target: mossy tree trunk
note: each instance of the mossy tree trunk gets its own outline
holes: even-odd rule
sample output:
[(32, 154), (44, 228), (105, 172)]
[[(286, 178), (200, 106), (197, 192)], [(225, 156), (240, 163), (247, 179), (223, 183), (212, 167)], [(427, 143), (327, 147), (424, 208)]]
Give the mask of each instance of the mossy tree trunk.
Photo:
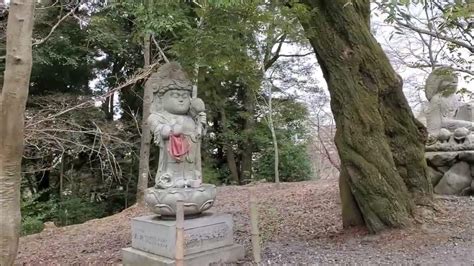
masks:
[[(409, 223), (414, 205), (413, 197), (419, 202), (431, 202), (432, 188), (426, 176), (426, 164), (424, 160), (424, 148), (425, 130), (414, 117), (402, 91), (402, 81), (393, 69), (382, 49), (370, 32), (369, 22), (370, 10), (370, 0), (306, 0), (302, 2), (310, 12), (300, 15), (300, 21), (314, 50), (328, 85), (331, 97), (331, 106), (337, 128), (335, 139), (342, 165), (341, 182), (346, 182), (350, 189), (341, 183), (341, 190), (345, 213), (346, 225), (357, 224), (360, 220), (357, 215), (359, 210), (367, 227), (372, 232), (377, 232), (389, 227), (401, 227)], [(354, 203), (352, 196), (360, 210), (349, 207)]]
[(0, 265), (4, 266), (13, 265), (17, 253), (21, 219), (20, 206), (21, 163), (24, 146), (24, 115), (28, 93), (32, 63), (32, 35), (34, 6), (35, 0), (11, 0), (7, 29), (6, 59), (4, 79), (0, 100)]
[[(137, 184), (137, 203), (143, 206), (144, 202), (145, 192), (148, 186), (148, 180), (150, 169), (149, 165), (150, 155), (150, 149), (152, 136), (151, 135), (150, 126), (148, 122), (148, 118), (150, 114), (151, 110), (150, 111), (153, 96), (153, 92), (151, 87), (145, 85), (144, 90), (143, 104), (142, 119), (142, 128), (140, 151), (139, 168), (139, 172)], [(151, 38), (150, 34), (146, 34), (144, 38), (144, 66), (146, 67), (150, 65), (151, 53), (150, 46), (150, 42)]]

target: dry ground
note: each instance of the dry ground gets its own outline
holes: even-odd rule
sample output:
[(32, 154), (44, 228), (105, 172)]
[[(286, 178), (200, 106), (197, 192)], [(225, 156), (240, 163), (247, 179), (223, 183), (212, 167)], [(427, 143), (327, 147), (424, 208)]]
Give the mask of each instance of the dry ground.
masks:
[[(340, 207), (336, 179), (294, 183), (284, 183), (278, 188), (271, 184), (257, 184), (261, 220), (262, 236), (264, 240), (264, 261), (269, 264), (297, 263), (392, 264), (411, 264), (474, 265), (473, 231), (474, 201), (472, 197), (436, 197), (437, 211), (419, 210), (416, 221), (408, 228), (401, 230), (391, 230), (375, 236), (368, 234), (362, 227), (343, 231), (339, 217)], [(41, 233), (21, 238), (17, 264), (22, 265), (87, 265), (121, 264), (121, 248), (131, 246), (130, 218), (146, 214), (148, 210), (133, 207), (115, 215), (68, 227), (46, 229)], [(248, 187), (229, 186), (218, 188), (218, 201), (212, 211), (232, 213), (235, 223), (235, 237), (237, 242), (245, 246), (247, 253), (247, 259), (241, 263), (250, 263), (250, 230), (247, 201), (248, 197)]]

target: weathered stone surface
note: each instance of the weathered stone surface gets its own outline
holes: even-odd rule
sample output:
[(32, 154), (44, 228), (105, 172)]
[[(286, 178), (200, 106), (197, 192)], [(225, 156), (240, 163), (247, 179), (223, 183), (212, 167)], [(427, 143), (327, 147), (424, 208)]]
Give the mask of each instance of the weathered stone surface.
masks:
[(474, 163), (474, 151), (460, 151), (458, 157), (459, 160), (468, 162), (469, 163)]
[(466, 139), (470, 132), (466, 127), (458, 127), (460, 128), (456, 128), (453, 133), (453, 137), (456, 143), (464, 143)]
[[(472, 103), (467, 103), (463, 104), (460, 99), (460, 95), (456, 93), (458, 82), (458, 77), (452, 68), (437, 68), (430, 73), (426, 81), (425, 88), (425, 93), (429, 102), (428, 107), (425, 111), (428, 133), (433, 136), (439, 136), (441, 129), (446, 129), (452, 132), (461, 128), (469, 129), (473, 127)], [(460, 141), (464, 139), (470, 131), (464, 132), (467, 134), (462, 134)], [(440, 141), (446, 141), (443, 137)]]
[(437, 186), (436, 185), (440, 180), (443, 176), (443, 173), (440, 172), (436, 170), (431, 167), (428, 167), (428, 175), (431, 181), (433, 186)]
[(425, 154), (425, 158), (426, 158), (429, 164), (438, 167), (445, 166), (449, 166), (453, 165), (455, 161), (458, 154), (458, 152), (426, 152)]
[(193, 87), (186, 74), (178, 63), (173, 62), (162, 65), (148, 80), (146, 85), (152, 87), (154, 91), (152, 106), (150, 111), (150, 115), (147, 120), (154, 137), (155, 143), (160, 147), (158, 170), (155, 179), (155, 187), (162, 189), (177, 187), (181, 188), (188, 187), (199, 187), (202, 180), (201, 155), (200, 147), (202, 135), (207, 124), (204, 104), (201, 99), (193, 97), (192, 93)]
[(474, 121), (474, 109), (472, 103), (463, 103), (458, 109), (455, 116), (457, 119), (467, 121)]
[(423, 115), (426, 119), (426, 125), (429, 136), (426, 148), (426, 151), (449, 151), (472, 150), (474, 145), (474, 135), (471, 131), (474, 127), (474, 102), (462, 102), (460, 95), (456, 93), (458, 85), (458, 77), (453, 69), (445, 67), (441, 67), (433, 70), (429, 75), (425, 84), (425, 93), (428, 100), (428, 105), (423, 107)]
[(216, 186), (211, 184), (203, 184), (197, 188), (184, 188), (174, 187), (165, 189), (149, 188), (145, 191), (145, 200), (149, 208), (153, 210), (156, 213), (165, 216), (176, 216), (176, 204), (178, 200), (182, 200), (184, 203), (184, 215), (195, 215), (205, 211), (212, 207), (214, 203), (217, 191)]
[(444, 174), (445, 173), (452, 167), (449, 166), (443, 166), (435, 168), (440, 172)]
[(438, 142), (434, 144), (430, 144), (425, 147), (425, 151), (428, 152), (443, 152), (464, 151), (473, 151), (474, 149), (474, 133), (471, 133), (468, 137), (466, 141), (463, 143), (457, 144), (459, 143), (454, 142), (454, 140), (446, 143), (442, 143)]
[[(458, 83), (458, 78), (455, 72), (452, 68), (442, 67), (433, 70), (429, 75), (426, 81), (425, 88), (425, 93), (429, 102), (427, 108), (424, 108), (424, 114), (426, 118), (426, 125), (429, 136), (426, 144), (425, 157), (429, 166), (428, 173), (434, 187), (434, 192), (439, 194), (458, 195), (469, 193), (472, 176), (474, 176), (474, 167), (470, 167), (469, 164), (474, 164), (474, 117), (474, 102), (463, 103), (456, 92)], [(441, 179), (440, 174), (444, 174)]]
[[(245, 253), (242, 245), (233, 245), (222, 247), (208, 251), (186, 255), (184, 259), (184, 265), (189, 266), (204, 266), (213, 264), (221, 265), (225, 265), (229, 263), (236, 262), (244, 258)], [(168, 266), (175, 265), (175, 260), (173, 259), (145, 252), (132, 248), (122, 249), (123, 256), (123, 260), (122, 262), (124, 266), (160, 266), (164, 265)]]
[(212, 207), (216, 196), (215, 189), (210, 185), (202, 187), (201, 143), (202, 137), (205, 133), (207, 124), (204, 101), (196, 97), (197, 92), (193, 90), (192, 82), (178, 63), (172, 62), (161, 66), (156, 73), (152, 74), (145, 85), (154, 91), (150, 114), (147, 120), (154, 137), (154, 143), (160, 147), (158, 168), (155, 180), (155, 187), (145, 190), (145, 202), (152, 211), (163, 216), (174, 216), (176, 212), (176, 200), (183, 200), (185, 207), (184, 211), (185, 215), (195, 215)]
[[(233, 223), (231, 214), (207, 214), (194, 219), (186, 219), (184, 222), (185, 246), (185, 255), (188, 255), (218, 248), (231, 245), (233, 244)], [(168, 258), (175, 258), (176, 230), (176, 221), (156, 219), (156, 216), (144, 216), (132, 219), (132, 248)]]
[(450, 195), (456, 195), (460, 194), (463, 190), (471, 184), (472, 180), (471, 176), (470, 167), (468, 163), (464, 162), (458, 162), (447, 171), (439, 182), (434, 189), (435, 192), (439, 194)]
[(471, 187), (469, 186), (465, 188), (458, 194), (461, 196), (469, 196), (471, 193)]

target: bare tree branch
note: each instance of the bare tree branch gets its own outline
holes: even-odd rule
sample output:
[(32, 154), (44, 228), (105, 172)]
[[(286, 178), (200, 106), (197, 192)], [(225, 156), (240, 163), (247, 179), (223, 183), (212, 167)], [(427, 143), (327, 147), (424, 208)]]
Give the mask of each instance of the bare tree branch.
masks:
[[(455, 19), (449, 21), (456, 26), (463, 35), (465, 38), (466, 36), (466, 34), (472, 38), (474, 37), (470, 29), (472, 26), (471, 27), (469, 23), (467, 28), (463, 28), (465, 27)], [(446, 9), (439, 3), (436, 1), (432, 1), (432, 5), (433, 3), (442, 13), (446, 13)]]
[(43, 43), (47, 41), (57, 28), (65, 19), (74, 14), (74, 13), (80, 5), (82, 1), (80, 2), (79, 2), (77, 6), (73, 8), (65, 15), (59, 19), (57, 23), (53, 26), (48, 34), (43, 38), (34, 42), (34, 43), (31, 45), (36, 46)]
[[(321, 134), (321, 127), (319, 124), (317, 128), (318, 133), (317, 136), (324, 151), (324, 153), (327, 158), (332, 166), (338, 170), (339, 172), (341, 171), (340, 164), (341, 163), (336, 162), (326, 146), (325, 141), (322, 137)], [(325, 138), (328, 139), (328, 137)]]
[[(150, 65), (139, 73), (134, 76), (118, 86), (110, 90), (106, 93), (98, 97), (100, 99), (104, 99), (108, 97), (114, 93), (126, 87), (146, 78), (151, 74), (154, 69), (158, 64), (156, 63)], [(94, 104), (97, 99), (90, 99), (79, 104), (73, 106), (60, 112), (55, 114), (48, 117), (48, 121), (49, 120), (53, 119), (71, 111), (81, 108), (94, 105)], [(27, 125), (27, 127), (31, 127), (47, 120), (43, 120)]]
[(55, 7), (59, 2), (59, 0), (56, 0), (55, 2), (48, 6), (38, 7), (35, 8), (38, 10), (43, 10)]
[(427, 64), (411, 63), (413, 64), (407, 63), (407, 66), (413, 68), (427, 68), (444, 67), (448, 67), (454, 70), (455, 71), (462, 72), (474, 76), (474, 71), (473, 71), (466, 69), (454, 67), (450, 65), (446, 64)]
[(191, 2), (200, 8), (204, 7), (196, 1), (195, 0), (191, 0), (193, 1)]
[(398, 25), (399, 25), (417, 32), (423, 34), (427, 35), (450, 42), (457, 45), (465, 48), (474, 53), (474, 46), (466, 42), (465, 42), (446, 36), (417, 27), (413, 25), (398, 21)]
[(155, 38), (154, 34), (153, 36), (152, 34), (152, 39), (155, 45), (158, 49), (165, 62), (168, 63), (170, 62), (166, 55), (165, 56), (164, 52)]
[(280, 54), (279, 57), (303, 57), (314, 54), (314, 52), (307, 52), (309, 53), (301, 54)]
[(265, 71), (271, 67), (278, 59), (279, 58), (281, 49), (284, 42), (286, 38), (286, 34), (283, 34), (280, 39), (279, 42), (277, 49), (273, 55), (269, 60), (264, 63), (264, 69)]

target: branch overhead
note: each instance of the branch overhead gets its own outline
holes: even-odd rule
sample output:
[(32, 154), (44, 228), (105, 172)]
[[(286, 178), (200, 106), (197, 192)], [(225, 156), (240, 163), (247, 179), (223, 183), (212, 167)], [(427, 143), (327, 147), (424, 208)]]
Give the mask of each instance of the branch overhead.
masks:
[(474, 53), (474, 46), (467, 42), (462, 41), (443, 35), (424, 29), (418, 27), (411, 24), (406, 23), (399, 21), (398, 22), (399, 25), (412, 30), (419, 33), (427, 35), (446, 41), (457, 45), (461, 47), (467, 48), (470, 52)]

